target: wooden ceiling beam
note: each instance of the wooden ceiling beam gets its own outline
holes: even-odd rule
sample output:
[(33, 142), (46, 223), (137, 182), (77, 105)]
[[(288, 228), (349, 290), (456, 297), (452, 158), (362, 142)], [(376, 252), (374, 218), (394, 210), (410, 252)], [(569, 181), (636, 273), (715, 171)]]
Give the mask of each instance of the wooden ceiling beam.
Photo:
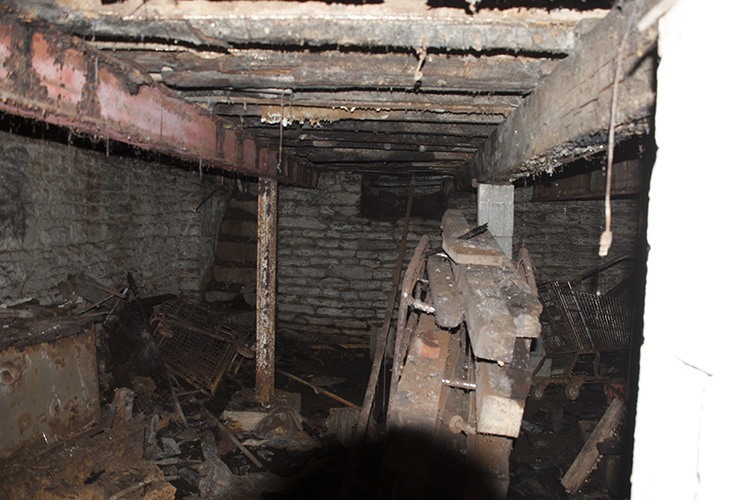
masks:
[(147, 72), (158, 75), (162, 82), (175, 89), (205, 89), (222, 90), (259, 89), (264, 88), (297, 90), (336, 89), (364, 89), (403, 90), (465, 92), (484, 92), (522, 94), (530, 92), (542, 78), (550, 74), (558, 59), (503, 55), (487, 55), (483, 56), (432, 54), (426, 56), (421, 68), (416, 53), (373, 53), (326, 51), (320, 52), (294, 51), (244, 50), (219, 55), (214, 53), (133, 51), (117, 50), (118, 56), (131, 61)]
[[(103, 38), (163, 40), (196, 46), (223, 47), (234, 45), (250, 45), (417, 48), (424, 47), (437, 49), (478, 51), (499, 49), (514, 52), (566, 54), (574, 47), (577, 35), (575, 29), (579, 20), (601, 18), (601, 11), (585, 11), (529, 9), (482, 9), (472, 16), (460, 9), (432, 8), (424, 1), (401, 0), (369, 5), (351, 5), (315, 2), (251, 1), (214, 2), (206, 1), (141, 0), (102, 4), (65, 0), (59, 0), (54, 8), (42, 0), (12, 0), (29, 5), (29, 13), (34, 17), (52, 21), (79, 35)], [(58, 7), (71, 7), (77, 9), (61, 17)]]
[(327, 91), (303, 91), (288, 93), (264, 93), (260, 91), (247, 93), (243, 92), (182, 91), (178, 93), (188, 101), (207, 105), (224, 104), (242, 105), (247, 104), (263, 105), (272, 104), (278, 105), (282, 103), (307, 106), (342, 107), (361, 109), (373, 109), (427, 111), (460, 113), (497, 114), (517, 107), (522, 101), (523, 97), (514, 95), (434, 93), (421, 91), (347, 91), (343, 92)]
[(551, 171), (558, 166), (606, 149), (611, 118), (611, 105), (618, 58), (622, 53), (615, 120), (616, 140), (620, 142), (635, 136), (650, 133), (650, 123), (656, 98), (655, 84), (656, 64), (655, 46), (658, 36), (655, 26), (640, 33), (635, 24), (655, 5), (657, 0), (628, 0), (622, 3), (622, 9), (615, 9), (582, 39), (574, 53), (560, 63), (549, 77), (543, 81), (503, 125), (496, 129), (464, 170), (462, 180), (470, 183), (472, 178), (484, 183), (499, 182), (542, 171)]
[(285, 106), (265, 106), (245, 105), (239, 106), (218, 104), (212, 107), (212, 112), (219, 116), (243, 117), (248, 116), (259, 116), (265, 123), (273, 124), (298, 122), (302, 123), (307, 122), (313, 124), (346, 120), (415, 122), (428, 123), (464, 123), (497, 125), (505, 121), (505, 117), (512, 109), (506, 109), (500, 114), (471, 114), (440, 112), (395, 110), (359, 109), (312, 107), (291, 105)]

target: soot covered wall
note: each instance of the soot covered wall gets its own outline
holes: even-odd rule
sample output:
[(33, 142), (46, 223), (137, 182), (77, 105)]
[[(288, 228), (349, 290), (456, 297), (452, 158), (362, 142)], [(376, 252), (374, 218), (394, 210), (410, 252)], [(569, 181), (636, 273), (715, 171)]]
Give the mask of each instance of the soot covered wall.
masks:
[[(608, 256), (604, 259), (598, 256), (599, 238), (604, 226), (604, 200), (532, 201), (532, 187), (515, 189), (514, 221), (514, 255), (518, 255), (522, 244), (526, 245), (535, 266), (538, 282), (571, 280), (585, 271), (622, 256), (635, 255), (639, 220), (637, 198), (613, 199), (612, 203), (614, 240)], [(619, 282), (624, 276), (633, 271), (633, 261), (619, 265), (599, 274), (599, 288), (603, 293)], [(583, 285), (592, 286), (591, 280), (586, 280)]]
[[(312, 338), (343, 338), (347, 336), (359, 336), (367, 341), (372, 328), (378, 329), (383, 323), (392, 276), (396, 264), (404, 220), (373, 220), (360, 215), (361, 175), (349, 173), (323, 173), (316, 190), (282, 186), (279, 195), (278, 252), (278, 328)], [(436, 238), (440, 235), (440, 219), (428, 219), (413, 217), (410, 222), (405, 268), (416, 244), (424, 233)]]
[(37, 298), (42, 304), (50, 304), (60, 299), (56, 285), (72, 274), (84, 273), (91, 278), (110, 286), (118, 286), (124, 282), (127, 272), (132, 271), (144, 294), (167, 293), (198, 294), (212, 265), (214, 243), (224, 204), (222, 196), (213, 196), (195, 212), (196, 206), (214, 187), (208, 178), (201, 180), (198, 174), (132, 158), (118, 157), (54, 142), (27, 138), (0, 131), (0, 298), (0, 302), (27, 297)]

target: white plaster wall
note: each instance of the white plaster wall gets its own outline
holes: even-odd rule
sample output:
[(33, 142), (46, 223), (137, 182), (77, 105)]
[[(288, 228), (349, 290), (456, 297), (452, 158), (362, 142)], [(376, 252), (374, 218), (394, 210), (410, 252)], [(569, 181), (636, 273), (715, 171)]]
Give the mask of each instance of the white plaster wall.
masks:
[(660, 31), (656, 139), (659, 148), (651, 182), (648, 236), (650, 250), (632, 477), (633, 499), (745, 498), (744, 470), (747, 433), (744, 424), (747, 345), (744, 312), (747, 308), (747, 276), (744, 249), (747, 209), (747, 162), (744, 150), (746, 132), (744, 19), (747, 9), (740, 2), (680, 0), (660, 22)]

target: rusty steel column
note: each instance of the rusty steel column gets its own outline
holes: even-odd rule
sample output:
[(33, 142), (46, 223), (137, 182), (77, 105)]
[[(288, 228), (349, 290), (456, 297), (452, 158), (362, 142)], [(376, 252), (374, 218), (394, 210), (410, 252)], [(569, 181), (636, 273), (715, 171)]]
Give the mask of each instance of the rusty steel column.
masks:
[(255, 395), (258, 402), (265, 404), (274, 396), (275, 354), (276, 267), (277, 261), (277, 194), (278, 186), (276, 178), (260, 177), (258, 187), (257, 222), (258, 240), (257, 244), (256, 343), (256, 384)]

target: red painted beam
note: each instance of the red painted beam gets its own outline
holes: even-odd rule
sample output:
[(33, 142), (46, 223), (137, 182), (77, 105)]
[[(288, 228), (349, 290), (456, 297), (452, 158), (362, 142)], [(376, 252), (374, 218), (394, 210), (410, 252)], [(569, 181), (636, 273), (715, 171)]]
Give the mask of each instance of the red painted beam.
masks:
[(229, 171), (235, 171), (249, 175), (277, 178), (279, 182), (314, 187), (318, 176), (315, 171), (284, 155), (278, 163), (279, 151), (258, 145), (252, 137), (233, 128), (231, 123), (179, 98), (173, 91), (152, 81), (148, 76), (87, 45), (83, 40), (23, 21), (17, 13), (0, 7), (0, 111), (73, 129), (78, 132), (122, 142)]

